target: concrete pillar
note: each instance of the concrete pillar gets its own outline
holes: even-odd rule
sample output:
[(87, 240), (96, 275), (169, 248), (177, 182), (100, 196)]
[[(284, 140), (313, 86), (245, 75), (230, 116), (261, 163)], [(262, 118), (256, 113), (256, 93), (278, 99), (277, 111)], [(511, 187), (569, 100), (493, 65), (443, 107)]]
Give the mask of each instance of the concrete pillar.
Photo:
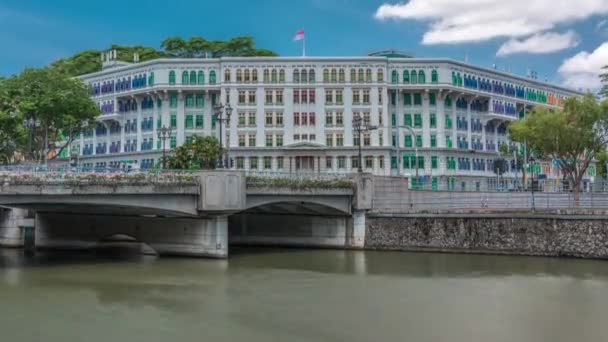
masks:
[(33, 225), (33, 219), (28, 217), (28, 211), (23, 209), (0, 209), (0, 247), (23, 247), (24, 241), (21, 226)]
[(213, 216), (209, 218), (157, 218), (143, 217), (66, 214), (37, 213), (35, 221), (35, 241), (37, 249), (65, 249), (82, 250), (94, 248), (101, 242), (118, 235), (125, 235), (134, 239), (138, 242), (148, 244), (158, 255), (170, 255), (221, 258), (226, 258), (228, 254), (228, 222), (226, 216)]
[(366, 222), (366, 212), (363, 210), (354, 210), (352, 218), (353, 223), (352, 236), (350, 240), (350, 247), (357, 248), (365, 248)]

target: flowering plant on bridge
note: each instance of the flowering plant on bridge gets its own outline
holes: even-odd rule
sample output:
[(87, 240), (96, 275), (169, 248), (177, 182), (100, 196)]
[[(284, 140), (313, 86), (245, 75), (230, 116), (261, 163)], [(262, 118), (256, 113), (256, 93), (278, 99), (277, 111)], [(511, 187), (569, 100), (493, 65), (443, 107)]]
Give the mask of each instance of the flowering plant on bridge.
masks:
[(274, 177), (252, 176), (247, 176), (247, 187), (267, 187), (288, 188), (297, 189), (320, 188), (354, 188), (354, 183), (352, 179), (344, 178), (337, 178), (329, 179), (315, 178), (293, 177)]
[(177, 184), (186, 185), (194, 185), (198, 184), (199, 178), (196, 174), (186, 173), (174, 173), (170, 172), (164, 173), (82, 173), (58, 173), (54, 172), (44, 173), (10, 173), (0, 173), (0, 184), (7, 185), (36, 185), (40, 186), (44, 185), (63, 184), (72, 186), (91, 185), (103, 185), (107, 186), (128, 185), (173, 185)]

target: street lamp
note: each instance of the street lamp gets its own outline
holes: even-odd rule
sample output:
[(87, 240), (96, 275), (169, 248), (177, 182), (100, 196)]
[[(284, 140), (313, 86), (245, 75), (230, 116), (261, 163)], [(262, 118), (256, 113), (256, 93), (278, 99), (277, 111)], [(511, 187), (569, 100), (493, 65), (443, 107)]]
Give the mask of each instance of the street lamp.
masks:
[[(220, 138), (219, 139), (220, 147), (218, 163), (217, 168), (224, 168), (225, 164), (223, 149), (222, 136), (223, 136), (222, 129), (222, 124), (225, 122), (227, 130), (228, 129), (231, 115), (233, 110), (229, 103), (226, 107), (222, 103), (218, 103), (214, 108), (214, 117), (219, 124), (219, 134)], [(227, 146), (227, 153), (230, 146)]]
[(24, 119), (23, 122), (23, 126), (29, 129), (29, 135), (28, 156), (31, 162), (32, 159), (33, 161), (33, 155), (32, 144), (34, 131), (36, 127), (40, 124), (39, 120), (33, 119), (34, 118), (30, 118), (28, 119)]
[(166, 160), (165, 153), (166, 153), (165, 146), (165, 141), (171, 137), (173, 133), (173, 129), (171, 127), (167, 128), (168, 127), (164, 126), (163, 127), (157, 130), (157, 134), (158, 138), (162, 140), (162, 150), (163, 154), (162, 159), (162, 169), (164, 170), (166, 167)]
[(370, 126), (366, 123), (364, 123), (362, 118), (360, 114), (353, 117), (353, 129), (357, 135), (358, 139), (358, 173), (363, 173), (362, 164), (362, 143), (361, 134), (367, 132), (378, 129), (376, 126)]
[[(402, 126), (397, 126), (392, 128), (397, 128), (397, 141), (396, 145), (397, 149), (397, 155), (398, 153), (397, 159), (398, 175), (402, 174), (401, 173), (401, 169), (402, 159), (400, 155), (401, 154), (400, 147), (400, 129), (405, 129), (409, 131), (413, 139), (416, 139), (416, 134), (412, 127), (404, 125)], [(415, 152), (415, 172), (416, 182), (418, 182), (419, 173), (418, 166), (418, 149), (417, 145), (415, 141), (413, 141), (413, 144)]]
[(535, 211), (535, 204), (534, 185), (534, 178), (535, 168), (534, 166), (535, 160), (532, 156), (531, 158), (530, 156), (529, 161), (531, 176), (531, 186), (532, 206), (532, 211)]

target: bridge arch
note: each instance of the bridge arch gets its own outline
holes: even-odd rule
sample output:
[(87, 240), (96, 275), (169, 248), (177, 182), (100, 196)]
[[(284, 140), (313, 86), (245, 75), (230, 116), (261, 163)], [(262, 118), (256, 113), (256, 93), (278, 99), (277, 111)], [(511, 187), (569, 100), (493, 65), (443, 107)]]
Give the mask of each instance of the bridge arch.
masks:
[(307, 197), (299, 198), (296, 196), (248, 196), (244, 213), (275, 214), (306, 215), (325, 216), (350, 216), (352, 212), (352, 205), (350, 197), (342, 196), (329, 196)]

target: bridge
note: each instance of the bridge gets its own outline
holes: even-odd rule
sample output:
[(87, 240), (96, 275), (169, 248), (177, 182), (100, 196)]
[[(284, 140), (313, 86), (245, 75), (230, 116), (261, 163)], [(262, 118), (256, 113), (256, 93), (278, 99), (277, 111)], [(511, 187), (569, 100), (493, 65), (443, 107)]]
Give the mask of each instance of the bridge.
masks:
[[(146, 249), (162, 255), (182, 255), (223, 258), (228, 257), (228, 244), (260, 244), (363, 248), (365, 229), (365, 212), (372, 209), (373, 176), (364, 174), (339, 177), (294, 178), (278, 177), (248, 177), (241, 171), (208, 171), (195, 173), (113, 175), (79, 174), (56, 175), (48, 174), (8, 173), (0, 174), (0, 207), (13, 209), (0, 212), (0, 246), (18, 246), (23, 244), (23, 227), (34, 226), (36, 249), (90, 249), (104, 241), (127, 238), (145, 244)], [(406, 188), (408, 183), (400, 179)]]

